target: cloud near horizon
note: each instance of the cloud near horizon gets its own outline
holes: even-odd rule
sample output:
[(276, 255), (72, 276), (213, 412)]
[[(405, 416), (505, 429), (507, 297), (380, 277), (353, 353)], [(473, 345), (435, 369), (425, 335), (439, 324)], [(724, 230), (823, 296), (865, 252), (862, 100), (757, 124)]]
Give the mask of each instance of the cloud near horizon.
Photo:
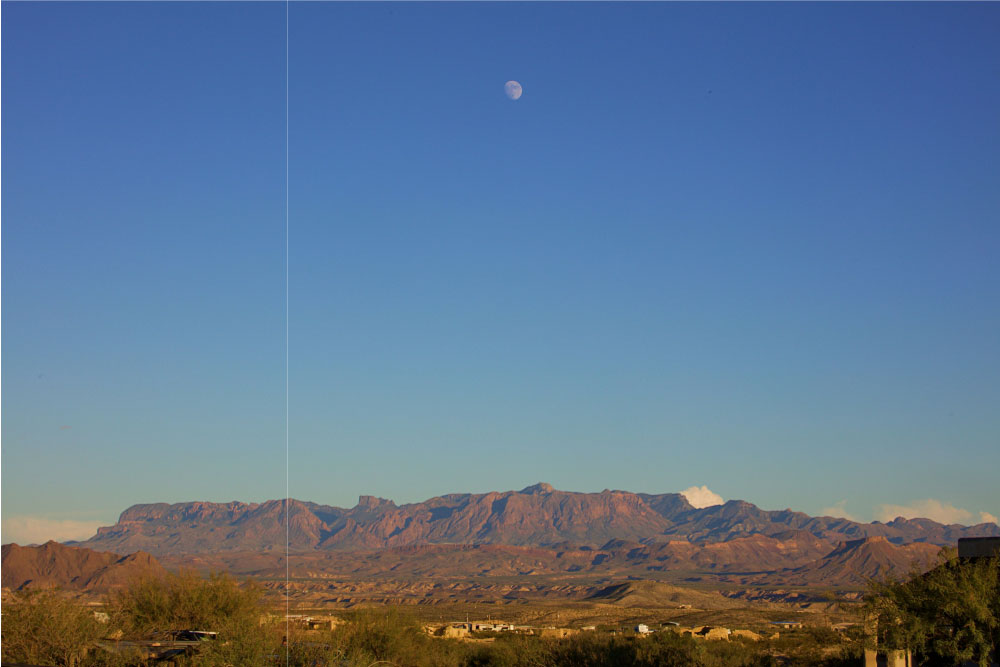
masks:
[(2, 522), (2, 540), (4, 544), (13, 542), (20, 545), (41, 544), (51, 540), (59, 541), (76, 540), (85, 540), (95, 535), (97, 528), (107, 524), (106, 522), (94, 521), (59, 520), (26, 516), (4, 518)]
[(997, 523), (997, 517), (987, 512), (978, 512), (978, 522), (974, 513), (968, 510), (956, 507), (948, 503), (931, 498), (914, 501), (907, 505), (901, 505), (883, 504), (876, 507), (875, 514), (877, 520), (887, 522), (899, 517), (910, 519), (919, 518), (926, 518), (944, 524), (957, 524), (970, 525), (976, 523)]
[(692, 486), (680, 492), (692, 506), (699, 509), (711, 506), (723, 504), (724, 500), (721, 496), (711, 491), (705, 484), (701, 486)]
[(843, 499), (826, 508), (822, 508), (820, 511), (820, 516), (826, 516), (846, 519), (851, 521), (860, 522), (857, 518), (850, 514), (846, 509), (846, 504), (847, 500)]

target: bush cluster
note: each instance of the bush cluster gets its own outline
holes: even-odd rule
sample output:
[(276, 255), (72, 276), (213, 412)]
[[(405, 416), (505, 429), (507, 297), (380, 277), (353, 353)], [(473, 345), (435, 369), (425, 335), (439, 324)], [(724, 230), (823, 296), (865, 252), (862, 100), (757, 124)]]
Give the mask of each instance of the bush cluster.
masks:
[(72, 665), (84, 659), (88, 648), (101, 636), (104, 629), (94, 616), (93, 612), (66, 598), (55, 591), (20, 591), (15, 593), (13, 599), (3, 605), (2, 634), (2, 657), (4, 661), (41, 665)]
[(264, 610), (261, 592), (253, 582), (240, 583), (226, 574), (211, 574), (207, 580), (193, 572), (187, 571), (178, 574), (140, 579), (128, 587), (111, 594), (105, 605), (113, 626), (122, 632), (125, 638), (135, 639), (147, 636), (151, 633), (175, 629), (213, 629), (234, 623), (256, 622)]
[(352, 612), (332, 631), (307, 631), (287, 628), (280, 615), (264, 607), (261, 589), (219, 574), (203, 579), (189, 572), (163, 578), (142, 580), (110, 596), (106, 602), (110, 623), (97, 624), (93, 612), (54, 592), (20, 594), (3, 608), (3, 660), (44, 665), (73, 665), (77, 667), (130, 667), (145, 664), (138, 655), (101, 649), (95, 640), (112, 636), (127, 640), (162, 636), (168, 630), (195, 629), (218, 631), (218, 640), (204, 642), (195, 653), (174, 658), (176, 666), (233, 667), (368, 667), (374, 664), (401, 667), (761, 667), (788, 664), (834, 667), (851, 664), (858, 656), (821, 650), (825, 639), (845, 643), (836, 635), (802, 633), (801, 641), (783, 637), (781, 642), (707, 641), (666, 631), (644, 637), (611, 635), (604, 632), (586, 632), (562, 639), (543, 639), (537, 636), (502, 634), (487, 643), (430, 637), (415, 620), (394, 608), (376, 608)]
[(872, 582), (866, 600), (866, 616), (868, 620), (870, 642), (884, 648), (908, 650), (914, 653), (918, 664), (957, 664), (972, 663), (985, 667), (995, 659), (997, 647), (1000, 643), (1000, 558), (969, 560), (959, 560), (953, 550), (946, 550), (938, 566), (926, 573), (914, 573), (905, 581)]

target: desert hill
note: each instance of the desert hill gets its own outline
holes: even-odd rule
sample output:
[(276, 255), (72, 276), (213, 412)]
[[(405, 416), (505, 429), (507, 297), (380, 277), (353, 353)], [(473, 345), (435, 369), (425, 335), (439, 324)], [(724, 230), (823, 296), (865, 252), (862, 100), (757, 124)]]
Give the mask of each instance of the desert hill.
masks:
[(824, 557), (804, 566), (772, 575), (763, 579), (761, 583), (777, 583), (781, 585), (810, 585), (863, 586), (869, 579), (882, 580), (889, 576), (901, 577), (906, 575), (914, 568), (922, 571), (930, 569), (941, 549), (935, 545), (918, 542), (902, 545), (894, 545), (881, 536), (844, 542)]
[[(814, 517), (790, 510), (768, 511), (736, 499), (714, 507), (694, 508), (682, 494), (644, 494), (606, 490), (600, 493), (566, 492), (541, 483), (517, 491), (443, 495), (422, 502), (397, 506), (393, 501), (363, 495), (354, 508), (346, 509), (293, 500), (274, 500), (261, 503), (192, 503), (135, 505), (124, 511), (114, 526), (100, 528), (94, 538), (74, 544), (101, 551), (127, 553), (142, 550), (158, 555), (284, 550), (286, 510), (290, 527), (290, 548), (296, 551), (363, 551), (427, 544), (490, 544), (554, 548), (562, 542), (594, 548), (618, 539), (645, 545), (731, 543), (743, 544), (747, 550), (769, 550), (776, 559), (774, 567), (790, 566), (777, 544), (791, 545), (800, 563), (841, 541), (881, 536), (896, 544), (916, 542), (951, 546), (959, 537), (1000, 535), (1000, 527), (993, 523), (975, 526), (945, 525), (922, 519), (863, 524), (833, 517)], [(762, 536), (772, 540), (766, 548), (759, 540)], [(654, 547), (665, 554), (676, 547)]]
[(661, 582), (660, 581), (630, 581), (611, 585), (592, 592), (586, 599), (590, 601), (610, 603), (626, 607), (677, 607), (684, 605), (697, 609), (712, 610), (740, 607), (740, 603), (713, 591), (705, 592)]
[(156, 559), (144, 552), (136, 552), (126, 556), (67, 546), (51, 541), (43, 545), (22, 547), (16, 544), (2, 545), (2, 587), (14, 589), (59, 587), (72, 590), (99, 592), (126, 585), (132, 579), (144, 576), (159, 576), (166, 572)]

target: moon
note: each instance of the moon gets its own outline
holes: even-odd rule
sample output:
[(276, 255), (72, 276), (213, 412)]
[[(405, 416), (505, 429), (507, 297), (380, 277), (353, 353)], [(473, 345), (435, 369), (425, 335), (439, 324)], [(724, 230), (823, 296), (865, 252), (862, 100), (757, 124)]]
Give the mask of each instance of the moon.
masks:
[(521, 84), (516, 81), (512, 80), (505, 83), (504, 90), (507, 97), (512, 100), (518, 100), (522, 95), (523, 90)]

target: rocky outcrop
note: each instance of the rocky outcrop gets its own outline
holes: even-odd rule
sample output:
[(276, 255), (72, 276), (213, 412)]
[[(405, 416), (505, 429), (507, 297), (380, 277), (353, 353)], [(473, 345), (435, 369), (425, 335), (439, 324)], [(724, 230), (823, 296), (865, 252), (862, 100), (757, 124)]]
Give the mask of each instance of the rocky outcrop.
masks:
[(162, 576), (167, 571), (150, 554), (139, 551), (126, 556), (63, 545), (52, 541), (43, 545), (22, 547), (14, 543), (2, 546), (2, 587), (17, 590), (28, 588), (48, 588), (57, 587), (69, 590), (100, 592), (124, 586), (134, 579), (147, 576)]

